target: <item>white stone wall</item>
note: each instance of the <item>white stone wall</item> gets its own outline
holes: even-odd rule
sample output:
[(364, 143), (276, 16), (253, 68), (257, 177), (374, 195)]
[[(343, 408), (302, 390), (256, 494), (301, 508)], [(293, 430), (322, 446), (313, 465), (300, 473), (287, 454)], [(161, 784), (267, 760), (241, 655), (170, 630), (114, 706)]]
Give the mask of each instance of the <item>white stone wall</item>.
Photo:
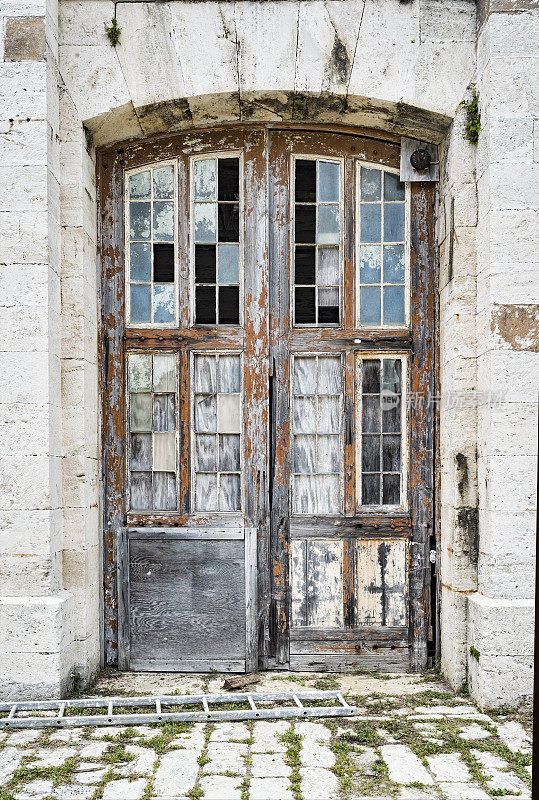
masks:
[[(514, 703), (528, 691), (529, 637), (523, 636), (518, 654), (507, 639), (503, 665), (485, 650), (478, 663), (469, 653), (495, 615), (487, 613), (480, 603), (513, 602), (527, 614), (532, 588), (532, 473), (533, 381), (537, 344), (526, 327), (531, 293), (538, 283), (530, 261), (534, 254), (530, 173), (533, 168), (532, 136), (538, 101), (533, 88), (531, 13), (482, 12), (476, 65), (476, 8), (474, 0), (278, 0), (274, 2), (112, 2), (108, 0), (60, 0), (58, 8), (35, 0), (23, 5), (0, 5), (2, 40), (12, 48), (2, 63), (0, 172), (9, 190), (1, 194), (0, 268), (6, 289), (0, 299), (2, 422), (0, 429), (0, 540), (6, 569), (0, 585), (9, 667), (0, 660), (5, 693), (15, 686), (35, 694), (64, 691), (71, 671), (88, 680), (99, 666), (101, 610), (100, 588), (99, 421), (97, 386), (97, 300), (95, 148), (106, 143), (217, 122), (299, 120), (367, 126), (439, 143), (441, 172), (437, 226), (440, 249), (440, 289), (442, 666), (453, 686), (470, 680), (475, 697), (491, 705), (485, 689), (494, 670), (517, 670), (521, 677)], [(47, 50), (22, 57), (7, 17), (46, 17)], [(464, 138), (465, 113), (458, 106), (474, 81), (479, 87), (484, 127), (478, 149)], [(462, 406), (452, 400), (501, 386), (518, 394), (500, 409), (495, 404)], [(103, 29), (116, 12), (121, 31), (120, 45), (111, 48)], [(46, 651), (30, 634), (40, 619), (49, 631)], [(34, 676), (22, 667), (28, 655)], [(42, 663), (47, 679), (35, 678)]]

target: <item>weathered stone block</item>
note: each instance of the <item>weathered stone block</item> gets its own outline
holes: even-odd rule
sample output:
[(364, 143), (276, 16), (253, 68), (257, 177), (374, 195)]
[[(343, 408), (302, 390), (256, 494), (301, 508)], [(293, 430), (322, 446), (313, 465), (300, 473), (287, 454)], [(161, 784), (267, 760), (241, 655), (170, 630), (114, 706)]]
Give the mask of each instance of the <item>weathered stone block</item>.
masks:
[(39, 61), (44, 58), (45, 44), (45, 18), (41, 16), (23, 16), (21, 17), (7, 17), (5, 24), (4, 49), (4, 60), (15, 61)]

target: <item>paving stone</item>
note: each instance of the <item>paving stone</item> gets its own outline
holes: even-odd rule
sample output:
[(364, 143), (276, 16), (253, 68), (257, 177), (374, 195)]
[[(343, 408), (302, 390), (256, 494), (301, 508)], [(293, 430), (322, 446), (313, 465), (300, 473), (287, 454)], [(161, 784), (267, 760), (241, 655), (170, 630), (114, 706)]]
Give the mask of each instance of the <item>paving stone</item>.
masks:
[[(171, 744), (175, 746), (187, 749), (202, 749), (205, 739), (204, 730), (205, 726), (197, 724), (190, 730), (180, 734), (172, 740)], [(160, 732), (156, 731), (153, 735)]]
[(291, 728), (290, 723), (284, 720), (278, 720), (274, 722), (270, 721), (261, 721), (254, 724), (253, 736), (254, 742), (251, 747), (253, 753), (257, 752), (261, 753), (274, 752), (285, 752), (287, 748), (286, 744), (281, 741), (279, 737), (287, 732)]
[(304, 738), (304, 743), (309, 740), (320, 743), (321, 742), (328, 742), (331, 738), (331, 732), (324, 724), (302, 721), (295, 726), (295, 732)]
[[(90, 799), (94, 793), (95, 789), (93, 785), (80, 785), (71, 784), (58, 787), (54, 790), (54, 795), (55, 800), (90, 800)], [(126, 800), (123, 797), (122, 800)]]
[(123, 732), (126, 729), (123, 727), (104, 726), (102, 727), (97, 727), (92, 733), (92, 738), (102, 738), (107, 736), (114, 737)]
[(476, 723), (471, 723), (471, 724), (460, 729), (460, 737), (466, 740), (480, 740), (485, 739), (493, 735), (490, 732), (481, 726)]
[(103, 796), (103, 800), (139, 800), (145, 789), (147, 781), (144, 777), (133, 781), (125, 779), (111, 781), (105, 785)]
[(204, 800), (241, 800), (241, 789), (238, 788), (242, 778), (236, 778), (220, 775), (209, 775), (202, 778), (200, 782), (200, 786), (204, 793)]
[(322, 768), (300, 768), (301, 782), (301, 788), (303, 800), (331, 800), (338, 797), (338, 780), (336, 775), (330, 771)]
[(528, 788), (521, 779), (512, 773), (503, 771), (509, 766), (505, 761), (495, 754), (476, 750), (472, 750), (472, 754), (480, 763), (483, 767), (486, 774), (490, 776), (490, 780), (487, 780), (487, 785), (490, 790), (518, 795), (522, 798), (527, 798), (531, 796)]
[(430, 800), (433, 798), (437, 798), (440, 796), (434, 791), (430, 791), (413, 787), (404, 787), (406, 788), (401, 788), (398, 796), (398, 800)]
[(160, 731), (158, 728), (153, 728), (149, 726), (142, 725), (138, 726), (133, 726), (136, 735), (143, 737), (147, 739), (155, 737), (157, 735), (159, 735)]
[(53, 784), (53, 780), (35, 780), (26, 784), (21, 791), (14, 794), (16, 800), (24, 800), (27, 798), (42, 798), (52, 793)]
[(388, 744), (381, 747), (382, 756), (388, 767), (390, 780), (400, 784), (419, 783), (425, 785), (431, 785), (433, 780), (417, 756), (406, 745), (392, 744)]
[(37, 751), (33, 757), (37, 759), (32, 764), (32, 766), (45, 767), (57, 767), (62, 765), (69, 758), (76, 755), (77, 753), (76, 749), (71, 747), (59, 747), (49, 750), (41, 749)]
[(376, 772), (372, 771), (372, 767), (378, 756), (376, 752), (373, 748), (362, 748), (364, 752), (358, 753), (353, 753), (352, 757), (357, 766), (360, 771), (360, 774), (364, 776), (374, 776)]
[(75, 781), (81, 784), (88, 785), (98, 783), (103, 778), (107, 771), (108, 765), (104, 766), (101, 764), (92, 764), (88, 762), (83, 762), (75, 775)]
[(101, 741), (91, 742), (87, 744), (81, 749), (79, 754), (81, 758), (101, 758), (104, 753), (107, 749), (110, 743)]
[(25, 754), (25, 751), (9, 746), (7, 746), (0, 751), (0, 785), (8, 781), (19, 765), (23, 755)]
[(532, 742), (531, 738), (522, 725), (515, 721), (509, 721), (496, 726), (500, 737), (504, 743), (512, 752), (516, 753), (520, 751), (526, 753), (531, 752), (532, 746)]
[[(282, 778), (252, 778), (250, 785), (250, 800), (294, 800), (288, 779)], [(304, 795), (304, 800), (308, 800), (306, 796)]]
[(482, 789), (469, 783), (450, 783), (440, 782), (439, 787), (443, 793), (444, 800), (490, 800), (489, 795)]
[(244, 723), (233, 723), (219, 723), (212, 732), (210, 738), (210, 742), (236, 741), (237, 742), (242, 741), (250, 737), (250, 731)]
[(55, 731), (49, 736), (49, 741), (54, 742), (77, 743), (83, 739), (84, 735), (84, 728), (73, 728), (71, 729), (66, 729)]
[(243, 773), (245, 769), (245, 763), (244, 758), (247, 754), (247, 745), (230, 742), (210, 742), (208, 743), (207, 756), (212, 760), (204, 768), (204, 772), (210, 774), (217, 774), (229, 771)]
[(184, 795), (194, 787), (197, 778), (199, 766), (196, 759), (199, 754), (196, 750), (180, 750), (169, 752), (162, 756), (160, 763), (155, 775), (154, 791), (157, 798), (175, 797), (179, 795)]
[(397, 741), (394, 737), (389, 734), (386, 729), (382, 728), (376, 728), (375, 731), (380, 738), (389, 743), (396, 743)]
[(116, 767), (116, 771), (123, 776), (138, 774), (149, 774), (152, 770), (156, 757), (156, 753), (152, 749), (144, 748), (134, 745), (126, 745), (125, 751), (134, 756), (134, 760), (124, 765)]
[(42, 732), (41, 729), (25, 729), (21, 730), (17, 730), (10, 734), (8, 741), (8, 746), (17, 746), (29, 744), (39, 738)]
[(272, 777), (287, 777), (291, 774), (291, 769), (285, 762), (283, 754), (252, 754), (252, 776), (257, 778)]
[(451, 753), (449, 754), (441, 754), (427, 757), (427, 762), (437, 781), (454, 782), (463, 782), (471, 780), (471, 776), (467, 767), (458, 753)]
[(312, 739), (307, 737), (303, 740), (300, 755), (301, 762), (303, 767), (310, 767), (331, 768), (335, 763), (336, 759), (335, 755), (331, 750), (328, 743), (320, 744)]

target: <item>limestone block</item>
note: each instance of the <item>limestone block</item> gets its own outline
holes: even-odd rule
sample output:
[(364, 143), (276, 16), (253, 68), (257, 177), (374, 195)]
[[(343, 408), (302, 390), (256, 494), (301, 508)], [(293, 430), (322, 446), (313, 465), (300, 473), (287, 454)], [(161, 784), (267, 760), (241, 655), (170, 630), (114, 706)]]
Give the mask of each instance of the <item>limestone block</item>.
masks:
[(477, 360), (478, 372), (478, 386), (480, 391), (493, 392), (497, 401), (527, 403), (534, 403), (536, 399), (536, 369), (537, 357), (535, 353), (500, 350), (491, 350), (479, 355)]
[(4, 61), (39, 61), (43, 59), (45, 48), (45, 18), (41, 16), (30, 16), (12, 17), (6, 17), (4, 39)]
[(477, 516), (475, 509), (467, 508), (450, 508), (442, 506), (441, 513), (442, 535), (442, 542), (440, 550), (442, 581), (452, 589), (460, 592), (473, 591), (477, 586), (478, 535)]
[(458, 229), (461, 227), (474, 227), (477, 223), (477, 190), (475, 182), (469, 182), (456, 189), (454, 197), (454, 223), (458, 239)]
[(209, 742), (207, 750), (207, 755), (211, 760), (205, 767), (205, 772), (212, 774), (223, 773), (227, 771), (237, 772), (241, 772), (244, 766), (244, 759), (247, 753), (247, 745), (243, 744), (229, 742), (225, 743), (213, 742)]
[(497, 57), (491, 56), (480, 81), (479, 87), (480, 97), (483, 90), (488, 101), (484, 106), (487, 117), (491, 119), (512, 117), (521, 118), (527, 117), (532, 118), (537, 114), (537, 102), (539, 98), (536, 78), (537, 74), (537, 57), (508, 57), (504, 55)]
[(479, 477), (479, 486), (486, 479), (487, 486), (480, 499), (488, 508), (498, 511), (519, 511), (536, 508), (536, 493), (535, 478), (537, 474), (537, 456), (523, 456), (503, 455), (479, 457), (478, 461)]
[(502, 598), (511, 599), (515, 597), (533, 598), (535, 591), (535, 561), (524, 553), (514, 556), (494, 557), (481, 555), (479, 559), (478, 578), (478, 584), (483, 592)]
[(46, 209), (47, 197), (47, 170), (45, 166), (19, 167), (8, 167), (0, 166), (0, 182), (3, 188), (0, 198), (0, 211), (6, 212), (35, 211)]
[(167, 798), (171, 796), (184, 796), (194, 787), (198, 773), (197, 750), (179, 750), (167, 753), (162, 757), (155, 775), (154, 791), (157, 798)]
[(427, 761), (430, 769), (434, 774), (436, 781), (461, 782), (466, 782), (472, 780), (466, 764), (462, 760), (458, 753), (450, 753), (448, 754), (443, 754), (427, 757)]
[(451, 282), (442, 290), (440, 300), (440, 346), (444, 354), (444, 359), (448, 360), (455, 357), (469, 358), (475, 356), (475, 280), (474, 276), (460, 277), (455, 276)]
[(534, 630), (534, 599), (502, 599), (474, 593), (468, 599), (470, 645), (474, 646), (481, 656), (527, 656), (533, 654)]
[(103, 800), (138, 800), (143, 796), (147, 781), (145, 778), (141, 778), (131, 781), (127, 779), (114, 780), (106, 784), (103, 791)]
[(60, 530), (61, 522), (61, 509), (47, 510), (9, 510), (0, 511), (0, 554), (28, 553), (42, 556), (49, 554), (51, 549), (50, 536), (51, 530), (56, 531)]
[(106, 113), (117, 107), (129, 103), (131, 99), (115, 49), (107, 44), (88, 46), (74, 45), (60, 45), (60, 72), (75, 105), (80, 118), (84, 121)]
[(364, 13), (364, 3), (356, 0), (338, 0), (330, 4), (316, 0), (307, 6), (299, 5), (297, 23), (297, 45), (295, 75), (295, 88), (297, 92), (313, 92), (317, 94), (321, 92), (344, 93), (347, 89), (355, 54), (359, 27)]
[[(86, 128), (91, 132), (93, 145), (97, 148), (116, 141), (144, 136), (139, 119), (130, 100), (124, 104), (109, 111), (99, 112), (96, 116), (85, 120)], [(77, 114), (82, 112), (77, 105)]]
[(170, 4), (140, 3), (124, 3), (117, 7), (117, 20), (122, 29), (121, 44), (116, 50), (134, 107), (136, 108), (185, 96), (185, 89), (177, 52), (170, 34), (172, 22), (170, 12)]
[(507, 556), (515, 556), (519, 555), (527, 560), (534, 557), (536, 536), (535, 529), (535, 514), (533, 510), (516, 512), (503, 512), (482, 508), (480, 512), (481, 548), (482, 553), (493, 558), (502, 559)]
[[(288, 778), (252, 778), (249, 791), (250, 800), (268, 800), (269, 797), (273, 800), (293, 800), (294, 796), (290, 788), (290, 784)], [(304, 782), (301, 787), (304, 788)]]
[[(236, 58), (236, 38), (233, 24), (224, 13), (224, 9), (213, 3), (205, 2), (196, 4), (186, 3), (170, 3), (170, 14), (172, 25), (172, 37), (180, 62), (187, 98), (206, 94), (238, 92), (238, 76)], [(212, 41), (212, 46), (208, 48), (208, 41)]]
[(502, 161), (506, 163), (531, 163), (533, 159), (533, 138), (534, 120), (529, 118), (520, 119), (516, 118), (489, 120), (484, 132), (488, 145), (488, 156), (493, 161)]
[(466, 611), (466, 593), (455, 592), (445, 584), (444, 577), (442, 572), (441, 607), (441, 667), (444, 675), (454, 689), (459, 689), (466, 681), (467, 643)]
[(267, 754), (256, 753), (252, 755), (252, 776), (257, 778), (274, 777), (288, 777), (291, 772), (291, 767), (286, 764), (284, 755), (280, 753)]
[(478, 415), (478, 429), (477, 436), (479, 452), (485, 455), (489, 454), (495, 456), (509, 455), (516, 456), (522, 455), (531, 456), (535, 455), (537, 449), (535, 441), (537, 436), (537, 405), (532, 403), (498, 402), (494, 399), (482, 409), (482, 413)]
[(437, 0), (421, 0), (420, 4), (421, 12), (421, 18), (420, 35), (421, 41), (429, 40), (436, 41), (450, 41), (455, 43), (468, 42), (476, 42), (476, 23), (475, 10), (469, 0), (454, 0), (450, 3), (441, 3)]
[(26, 212), (6, 213), (0, 215), (0, 260), (4, 263), (33, 263), (42, 264), (47, 262), (49, 251), (49, 217), (47, 212), (43, 210)]
[(294, 85), (298, 6), (290, 0), (284, 0), (278, 3), (256, 3), (240, 4), (235, 6), (233, 20), (228, 13), (229, 6), (223, 6), (222, 11), (228, 25), (233, 26), (237, 43), (238, 70), (240, 91), (252, 91), (272, 89), (293, 89)]
[(300, 768), (302, 797), (306, 800), (317, 800), (322, 797), (326, 800), (336, 800), (339, 796), (339, 783), (336, 775), (328, 769), (318, 767)]
[(434, 783), (432, 778), (419, 759), (407, 746), (398, 744), (387, 744), (380, 748), (382, 756), (387, 765), (389, 772), (389, 779), (400, 784), (407, 784), (416, 782), (426, 785), (431, 785)]
[[(473, 78), (475, 70), (475, 43), (469, 42), (456, 43), (449, 41), (425, 41), (420, 45), (413, 75), (416, 90), (410, 101), (416, 105), (443, 113), (453, 118), (457, 107), (462, 99), (467, 87)], [(397, 65), (400, 59), (396, 59)]]
[(0, 491), (0, 507), (5, 509), (12, 508), (22, 509), (51, 508), (58, 507), (60, 502), (59, 491), (59, 479), (58, 464), (54, 470), (54, 458), (45, 455), (29, 456), (17, 454), (13, 456), (0, 454)]
[(200, 783), (200, 787), (204, 793), (203, 797), (207, 800), (221, 800), (226, 797), (229, 800), (241, 800), (241, 779), (222, 775), (202, 776)]
[(47, 149), (48, 125), (45, 120), (18, 120), (14, 119), (13, 122), (3, 123), (0, 132), (2, 144), (2, 160), (3, 166), (35, 166), (47, 164)]
[(114, 3), (106, 0), (63, 0), (59, 4), (59, 32), (62, 44), (75, 46), (86, 45), (103, 45), (108, 42), (105, 31), (105, 24), (109, 24), (115, 13)]

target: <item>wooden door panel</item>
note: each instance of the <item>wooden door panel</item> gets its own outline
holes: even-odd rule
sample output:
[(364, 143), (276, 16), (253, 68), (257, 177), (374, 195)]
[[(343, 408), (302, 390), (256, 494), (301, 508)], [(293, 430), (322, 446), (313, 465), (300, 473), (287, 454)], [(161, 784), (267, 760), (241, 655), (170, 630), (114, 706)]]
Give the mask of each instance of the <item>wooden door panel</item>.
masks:
[(140, 539), (132, 538), (129, 544), (130, 668), (144, 670), (206, 671), (211, 670), (245, 671), (246, 631), (246, 617), (245, 556), (243, 540), (222, 540)]

